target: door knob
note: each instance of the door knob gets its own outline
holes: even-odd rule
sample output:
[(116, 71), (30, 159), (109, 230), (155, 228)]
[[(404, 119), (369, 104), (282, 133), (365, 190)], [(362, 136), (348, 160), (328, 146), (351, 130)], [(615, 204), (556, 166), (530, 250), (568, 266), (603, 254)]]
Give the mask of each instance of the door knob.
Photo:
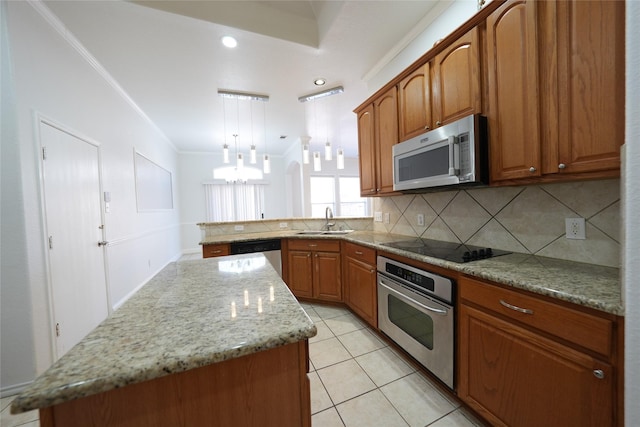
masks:
[(99, 247), (104, 246), (105, 246), (109, 243), (106, 241), (100, 241), (99, 243), (98, 241), (98, 245)]
[(537, 170), (536, 168), (532, 166), (532, 167), (529, 168), (529, 170), (531, 173), (535, 173)]
[(560, 163), (558, 166), (559, 169), (565, 169), (566, 167), (567, 166), (563, 163)]

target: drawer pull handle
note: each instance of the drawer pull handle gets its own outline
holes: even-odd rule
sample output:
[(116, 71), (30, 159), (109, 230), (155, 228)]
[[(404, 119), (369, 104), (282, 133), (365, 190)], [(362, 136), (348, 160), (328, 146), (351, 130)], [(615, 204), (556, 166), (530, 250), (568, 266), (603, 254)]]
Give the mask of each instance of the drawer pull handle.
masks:
[(594, 376), (599, 379), (604, 379), (605, 375), (603, 371), (599, 369), (597, 369), (593, 371)]
[(315, 244), (308, 244), (309, 247), (316, 247), (319, 245)]
[(521, 313), (528, 314), (532, 315), (534, 313), (533, 310), (522, 308), (508, 303), (501, 299), (499, 302), (503, 306), (510, 309)]
[(222, 250), (212, 250), (211, 253), (214, 254), (218, 254), (222, 252)]
[(363, 252), (359, 251), (355, 251), (355, 254), (358, 255), (363, 255)]

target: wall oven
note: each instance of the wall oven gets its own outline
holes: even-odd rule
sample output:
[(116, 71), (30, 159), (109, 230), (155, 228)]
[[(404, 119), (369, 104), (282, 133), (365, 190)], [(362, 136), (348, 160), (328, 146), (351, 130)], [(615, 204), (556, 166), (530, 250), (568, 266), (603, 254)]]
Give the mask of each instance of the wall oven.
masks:
[(453, 280), (379, 255), (377, 259), (378, 323), (379, 329), (430, 371), (450, 388), (454, 389), (454, 288), (455, 284)]

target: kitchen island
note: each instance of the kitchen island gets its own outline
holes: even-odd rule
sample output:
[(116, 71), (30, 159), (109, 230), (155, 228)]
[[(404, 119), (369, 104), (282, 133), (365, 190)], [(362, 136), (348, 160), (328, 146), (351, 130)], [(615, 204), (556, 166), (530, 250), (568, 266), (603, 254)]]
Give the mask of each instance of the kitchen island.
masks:
[(229, 426), (310, 426), (310, 406), (307, 339), (316, 334), (316, 327), (261, 253), (170, 263), (129, 300), (29, 386), (12, 403), (12, 413), (40, 409), (41, 426)]

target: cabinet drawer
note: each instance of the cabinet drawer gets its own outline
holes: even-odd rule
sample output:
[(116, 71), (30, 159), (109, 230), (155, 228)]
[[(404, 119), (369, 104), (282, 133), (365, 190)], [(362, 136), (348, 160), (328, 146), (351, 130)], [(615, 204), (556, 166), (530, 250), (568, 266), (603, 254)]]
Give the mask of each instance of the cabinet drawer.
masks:
[(298, 250), (317, 251), (340, 252), (340, 240), (318, 239), (289, 239), (288, 246), (289, 250)]
[(203, 247), (203, 258), (222, 256), (229, 255), (230, 251), (229, 244), (204, 244)]
[(505, 289), (462, 276), (459, 281), (459, 296), (462, 301), (471, 302), (525, 324), (606, 356), (610, 355), (612, 351), (613, 329), (613, 321), (550, 302), (519, 292)]
[(376, 266), (376, 253), (375, 249), (370, 248), (347, 242), (345, 245), (345, 252), (348, 257), (356, 259), (370, 265)]

